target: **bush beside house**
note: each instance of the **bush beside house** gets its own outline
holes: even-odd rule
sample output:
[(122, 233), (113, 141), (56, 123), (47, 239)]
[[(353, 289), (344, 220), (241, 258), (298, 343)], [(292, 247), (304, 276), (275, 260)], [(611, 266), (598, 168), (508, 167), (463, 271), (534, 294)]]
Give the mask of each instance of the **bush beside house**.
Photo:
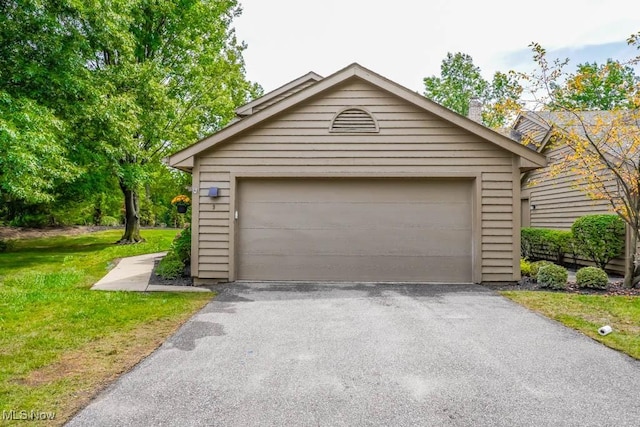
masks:
[(611, 260), (623, 254), (625, 245), (625, 223), (618, 215), (587, 215), (577, 219), (572, 226), (573, 239), (577, 248), (579, 253), (584, 255), (594, 262), (599, 267), (604, 269)]
[(572, 233), (569, 231), (556, 230), (541, 228), (523, 228), (521, 231), (521, 248), (522, 256), (528, 259), (546, 259), (561, 263), (566, 253), (574, 253), (574, 248), (572, 238)]
[(540, 268), (548, 265), (552, 265), (554, 263), (553, 262), (546, 260), (539, 260), (541, 261), (536, 261), (530, 264), (530, 275), (533, 279), (537, 279), (537, 278)]
[(576, 276), (576, 282), (577, 286), (581, 288), (602, 289), (606, 289), (608, 284), (608, 277), (605, 271), (597, 267), (583, 267), (577, 271)]
[(540, 268), (537, 274), (537, 281), (541, 287), (547, 287), (556, 290), (563, 290), (567, 288), (568, 272), (564, 267), (550, 263), (541, 267)]
[(615, 258), (623, 254), (625, 243), (624, 222), (616, 215), (586, 215), (575, 221), (571, 231), (556, 230), (540, 228), (522, 228), (521, 233), (521, 256), (530, 261), (543, 260), (552, 261), (552, 263), (576, 266), (580, 263), (587, 264), (591, 262), (603, 269)]
[(530, 277), (531, 275), (531, 270), (532, 266), (530, 265), (533, 264), (526, 259), (521, 258), (520, 261), (520, 266), (521, 276), (524, 277)]
[(181, 231), (174, 240), (166, 256), (160, 261), (156, 270), (157, 275), (165, 279), (175, 279), (184, 275), (185, 275), (185, 270), (190, 263), (191, 255), (191, 227), (189, 226)]

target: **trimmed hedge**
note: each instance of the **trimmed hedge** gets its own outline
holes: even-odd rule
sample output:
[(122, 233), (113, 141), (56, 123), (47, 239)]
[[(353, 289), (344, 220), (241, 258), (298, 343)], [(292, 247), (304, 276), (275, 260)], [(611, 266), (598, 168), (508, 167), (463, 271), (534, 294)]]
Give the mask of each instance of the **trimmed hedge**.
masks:
[(572, 226), (572, 231), (555, 230), (543, 228), (521, 228), (521, 258), (533, 260), (549, 260), (559, 264), (565, 264), (566, 257), (570, 257), (576, 266), (579, 258), (591, 261), (604, 270), (611, 260), (623, 255), (625, 244), (625, 222), (616, 215), (587, 215), (577, 219)]
[(541, 258), (553, 260), (559, 263), (562, 262), (565, 253), (573, 253), (573, 242), (572, 233), (568, 231), (555, 230), (543, 228), (521, 228), (521, 256), (528, 259), (539, 259)]
[(540, 266), (537, 276), (537, 282), (542, 287), (546, 287), (557, 290), (564, 290), (567, 286), (568, 273), (565, 268), (554, 264)]
[(572, 231), (575, 243), (579, 252), (587, 257), (591, 260), (599, 267), (604, 269), (611, 260), (623, 254), (625, 245), (625, 223), (618, 215), (587, 215), (577, 219), (572, 226)]
[(578, 287), (583, 288), (602, 289), (606, 289), (608, 284), (608, 277), (605, 271), (597, 267), (585, 267), (580, 269), (576, 273), (576, 283)]

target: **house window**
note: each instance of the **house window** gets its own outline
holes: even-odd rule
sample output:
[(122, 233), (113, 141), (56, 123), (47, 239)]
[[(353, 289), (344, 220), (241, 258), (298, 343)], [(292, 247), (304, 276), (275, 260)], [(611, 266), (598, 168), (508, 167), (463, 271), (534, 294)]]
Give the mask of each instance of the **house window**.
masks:
[(330, 132), (343, 133), (375, 133), (379, 132), (378, 122), (369, 111), (361, 107), (348, 107), (341, 110), (334, 116), (329, 129)]

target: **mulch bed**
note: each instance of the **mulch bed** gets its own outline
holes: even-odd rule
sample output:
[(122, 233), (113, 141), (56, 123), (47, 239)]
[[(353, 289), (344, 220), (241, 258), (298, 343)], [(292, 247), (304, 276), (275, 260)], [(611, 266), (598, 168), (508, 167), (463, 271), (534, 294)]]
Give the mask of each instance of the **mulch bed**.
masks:
[(63, 235), (65, 236), (82, 234), (110, 229), (110, 227), (98, 226), (62, 226), (38, 228), (8, 227), (2, 225), (0, 228), (0, 239), (12, 240), (15, 239), (25, 239), (51, 237)]
[(156, 260), (148, 283), (150, 285), (161, 285), (184, 286), (193, 286), (193, 279), (190, 274), (190, 266), (188, 265), (184, 271), (182, 276), (175, 279), (165, 279), (161, 277), (156, 274), (156, 270), (159, 262), (159, 260)]
[[(570, 293), (574, 294), (593, 295), (624, 296), (640, 296), (640, 288), (634, 288), (630, 289), (624, 287), (622, 277), (609, 284), (606, 290), (579, 288), (575, 282), (569, 282), (566, 290), (561, 291), (541, 287), (533, 278), (525, 277), (515, 284), (503, 285), (492, 285), (491, 288), (502, 290), (521, 290)], [(193, 279), (190, 275), (190, 265), (187, 266), (182, 276), (175, 279), (164, 279), (156, 274), (156, 269), (160, 260), (156, 260), (149, 281), (149, 285), (165, 285), (188, 286), (193, 286)]]
[(624, 287), (622, 278), (615, 280), (609, 284), (606, 290), (579, 288), (575, 282), (568, 282), (567, 290), (554, 290), (541, 287), (535, 280), (528, 277), (525, 277), (516, 284), (502, 286), (498, 286), (500, 290), (523, 290), (534, 291), (557, 292), (577, 294), (590, 295), (615, 296), (640, 296), (640, 288), (634, 288), (630, 289)]

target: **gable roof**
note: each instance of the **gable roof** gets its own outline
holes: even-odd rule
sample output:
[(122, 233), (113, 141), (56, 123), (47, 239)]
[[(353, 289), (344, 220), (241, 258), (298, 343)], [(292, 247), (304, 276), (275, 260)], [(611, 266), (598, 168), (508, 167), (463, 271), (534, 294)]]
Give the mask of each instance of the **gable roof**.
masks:
[(277, 94), (270, 93), (240, 108), (243, 113), (251, 110), (251, 114), (233, 123), (217, 132), (174, 154), (169, 157), (169, 165), (182, 170), (189, 171), (193, 168), (195, 156), (206, 150), (210, 149), (236, 135), (258, 125), (268, 119), (312, 97), (327, 91), (352, 78), (359, 78), (408, 102), (440, 118), (472, 133), (520, 157), (520, 167), (522, 171), (545, 166), (547, 161), (545, 157), (511, 139), (430, 100), (423, 96), (365, 68), (356, 63), (354, 63), (325, 78), (318, 80), (296, 92), (261, 109), (254, 108), (275, 99), (289, 90), (320, 76), (314, 73), (310, 73), (276, 90)]
[(538, 116), (536, 112), (524, 112), (519, 114), (511, 128), (510, 135), (508, 136), (522, 144), (525, 136), (531, 141), (524, 145), (533, 150), (540, 153), (551, 135), (552, 125), (547, 122)]
[(585, 127), (594, 126), (600, 121), (610, 121), (615, 118), (615, 112), (599, 110), (595, 111), (530, 111), (522, 113), (518, 116), (512, 128), (513, 132), (513, 138), (521, 142), (526, 134), (533, 141), (526, 146), (542, 153), (547, 146), (550, 140), (554, 130), (560, 130), (566, 133), (574, 133), (578, 135), (585, 136)]
[(301, 90), (322, 79), (321, 76), (313, 72), (310, 72), (304, 75), (242, 106), (235, 110), (237, 115), (242, 117), (250, 115), (275, 103)]

